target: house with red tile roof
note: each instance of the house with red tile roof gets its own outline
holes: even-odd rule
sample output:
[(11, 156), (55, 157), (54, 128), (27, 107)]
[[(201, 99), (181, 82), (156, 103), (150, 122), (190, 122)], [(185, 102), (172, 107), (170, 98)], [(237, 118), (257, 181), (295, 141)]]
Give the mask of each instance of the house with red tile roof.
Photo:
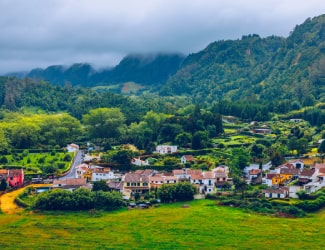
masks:
[(190, 163), (194, 162), (194, 157), (191, 155), (183, 155), (181, 158), (181, 163), (183, 164)]
[(22, 169), (0, 169), (0, 180), (4, 178), (10, 187), (18, 187), (23, 185), (24, 183), (24, 170)]
[(262, 170), (260, 169), (251, 169), (250, 171), (249, 169), (248, 176), (248, 180), (249, 184), (261, 184), (262, 182)]
[(73, 179), (55, 180), (53, 182), (53, 186), (52, 184), (53, 189), (55, 188), (66, 189), (64, 190), (74, 191), (75, 189), (83, 187), (84, 188), (89, 188), (90, 190), (91, 186), (86, 184), (86, 179), (82, 178), (71, 178)]
[(177, 176), (165, 175), (164, 173), (162, 174), (154, 174), (153, 176), (149, 176), (150, 188), (156, 188), (162, 187), (160, 186), (164, 184), (166, 185), (170, 184), (174, 184), (178, 183), (178, 178)]
[(215, 191), (215, 184), (216, 180), (215, 177), (215, 173), (211, 171), (207, 171), (202, 173), (203, 177), (203, 189), (204, 193), (214, 193)]
[(143, 194), (150, 191), (149, 190), (150, 186), (149, 185), (149, 176), (153, 175), (156, 171), (148, 169), (146, 170), (137, 170), (136, 172), (132, 173), (133, 172), (126, 173), (122, 179), (123, 183), (123, 192), (128, 193), (134, 194), (137, 193)]

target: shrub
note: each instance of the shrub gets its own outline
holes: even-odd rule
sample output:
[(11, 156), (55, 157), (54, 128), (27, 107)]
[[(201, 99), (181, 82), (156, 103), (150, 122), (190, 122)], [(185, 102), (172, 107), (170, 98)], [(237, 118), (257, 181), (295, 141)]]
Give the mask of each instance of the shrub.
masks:
[(72, 159), (72, 158), (71, 154), (67, 153), (66, 153), (63, 158), (63, 162), (64, 161), (70, 162)]
[(208, 199), (212, 200), (216, 200), (217, 198), (215, 194), (212, 194), (208, 193), (205, 198)]

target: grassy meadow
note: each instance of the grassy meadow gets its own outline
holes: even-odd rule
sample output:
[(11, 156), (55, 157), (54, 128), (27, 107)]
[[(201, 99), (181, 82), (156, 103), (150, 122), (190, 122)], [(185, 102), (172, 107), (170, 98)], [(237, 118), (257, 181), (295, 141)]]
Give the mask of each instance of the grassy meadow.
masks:
[(189, 202), (190, 208), (182, 208), (182, 203), (163, 205), (157, 208), (152, 208), (145, 210), (134, 209), (111, 212), (60, 212), (34, 213), (26, 211), (16, 214), (0, 214), (0, 249), (325, 249), (325, 244), (322, 240), (325, 235), (324, 227), (325, 215), (322, 211), (307, 218), (296, 219), (278, 218), (248, 213), (235, 208), (216, 206), (215, 201), (207, 200), (197, 200)]

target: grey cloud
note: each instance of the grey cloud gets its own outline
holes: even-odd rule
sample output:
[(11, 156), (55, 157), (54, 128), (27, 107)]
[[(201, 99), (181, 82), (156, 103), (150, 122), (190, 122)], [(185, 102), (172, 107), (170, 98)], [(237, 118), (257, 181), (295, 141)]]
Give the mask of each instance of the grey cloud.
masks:
[(131, 53), (172, 52), (192, 53), (203, 49), (210, 43), (217, 40), (236, 39), (244, 35), (255, 33), (264, 37), (271, 35), (287, 36), (296, 24), (300, 24), (307, 18), (322, 14), (325, 10), (325, 2), (320, 0), (230, 0), (226, 1), (216, 0), (120, 0), (48, 0), (0, 0), (0, 74), (9, 71), (25, 70), (37, 67), (44, 67), (54, 64), (70, 64), (76, 62), (89, 62), (99, 67), (115, 65), (125, 55)]

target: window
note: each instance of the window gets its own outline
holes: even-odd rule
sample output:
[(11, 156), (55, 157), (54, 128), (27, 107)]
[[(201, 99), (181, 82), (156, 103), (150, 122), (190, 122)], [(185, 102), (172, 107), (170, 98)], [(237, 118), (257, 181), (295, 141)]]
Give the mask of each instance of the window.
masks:
[(144, 182), (143, 185), (144, 186), (148, 186), (148, 183)]
[(138, 181), (137, 186), (140, 186), (140, 183)]
[(130, 186), (130, 184), (131, 183), (127, 182), (127, 186)]

